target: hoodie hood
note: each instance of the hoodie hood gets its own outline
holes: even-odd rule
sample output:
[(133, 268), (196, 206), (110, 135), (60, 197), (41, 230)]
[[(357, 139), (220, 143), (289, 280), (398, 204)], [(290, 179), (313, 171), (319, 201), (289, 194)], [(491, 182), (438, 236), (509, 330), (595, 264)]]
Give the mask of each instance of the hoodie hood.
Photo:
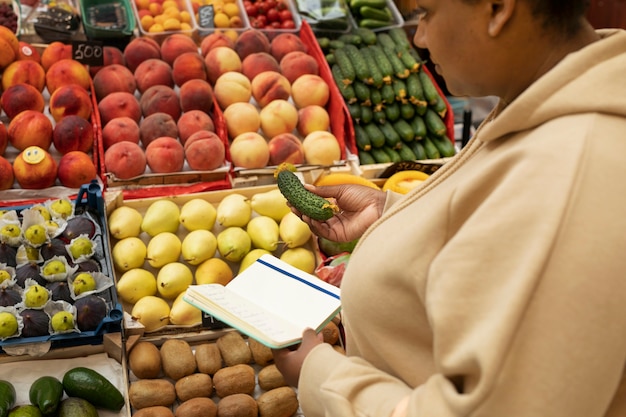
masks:
[(601, 39), (576, 52), (570, 54), (526, 90), (503, 110), (501, 103), (497, 106), (480, 129), (480, 140), (485, 143), (505, 135), (534, 128), (556, 118), (567, 115), (586, 113), (598, 113), (626, 117), (626, 31), (615, 29), (597, 30)]

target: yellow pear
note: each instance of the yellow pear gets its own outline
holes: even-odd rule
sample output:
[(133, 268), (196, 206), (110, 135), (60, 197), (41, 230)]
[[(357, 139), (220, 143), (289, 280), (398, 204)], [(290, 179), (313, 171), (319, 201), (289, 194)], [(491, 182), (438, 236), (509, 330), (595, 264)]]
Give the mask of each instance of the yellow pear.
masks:
[(201, 230), (211, 230), (215, 223), (217, 215), (217, 210), (212, 204), (205, 200), (200, 198), (193, 198), (182, 205), (180, 212), (179, 221), (187, 231)]
[(169, 322), (174, 325), (189, 326), (200, 324), (202, 321), (202, 311), (183, 300), (184, 292), (177, 296), (172, 304), (169, 316)]
[(254, 194), (251, 198), (251, 206), (254, 211), (260, 215), (271, 217), (278, 222), (282, 219), (284, 215), (291, 211), (284, 196), (278, 188), (268, 191)]
[(120, 206), (112, 211), (108, 218), (108, 226), (111, 236), (117, 239), (122, 239), (128, 237), (137, 237), (141, 232), (141, 225), (143, 218), (142, 214), (137, 209), (127, 206)]
[(198, 265), (195, 272), (195, 280), (198, 285), (215, 283), (219, 283), (225, 286), (233, 277), (233, 273), (231, 267), (225, 261), (220, 258), (211, 258)]
[(271, 254), (271, 252), (265, 249), (258, 248), (250, 251), (241, 261), (239, 266), (239, 270), (238, 274), (242, 272), (259, 258), (263, 255), (267, 254)]
[(157, 291), (160, 296), (166, 299), (175, 299), (179, 294), (187, 289), (193, 282), (193, 273), (187, 265), (179, 262), (173, 262), (165, 265), (157, 272)]
[(250, 237), (254, 247), (264, 249), (268, 251), (273, 251), (277, 249), (279, 240), (279, 225), (275, 220), (268, 216), (255, 216), (247, 224), (246, 230)]
[(250, 251), (252, 243), (250, 236), (244, 229), (240, 227), (233, 226), (225, 229), (217, 235), (217, 246), (221, 257), (228, 261), (235, 262), (239, 262)]
[(49, 209), (51, 216), (54, 215), (54, 217), (60, 217), (66, 220), (74, 212), (74, 208), (71, 202), (67, 199), (56, 199), (50, 203)]
[(120, 271), (127, 271), (134, 268), (142, 267), (145, 261), (147, 250), (145, 243), (139, 237), (127, 237), (114, 244), (112, 251), (112, 256), (114, 264)]
[(157, 296), (145, 296), (137, 301), (134, 305), (131, 311), (131, 316), (133, 320), (137, 321), (144, 326), (146, 332), (151, 332), (159, 329), (169, 324), (169, 319), (170, 307), (167, 301)]
[(221, 200), (217, 207), (217, 222), (224, 227), (230, 227), (232, 226), (243, 227), (247, 224), (251, 217), (252, 211), (250, 199), (242, 194), (234, 193), (228, 195)]
[(210, 258), (214, 257), (217, 249), (217, 240), (215, 235), (210, 230), (199, 229), (189, 232), (182, 242), (182, 248), (181, 248), (183, 260), (189, 264), (194, 266), (199, 264)]
[(116, 286), (117, 293), (122, 300), (133, 305), (140, 299), (146, 296), (153, 296), (157, 294), (157, 284), (155, 275), (151, 272), (142, 268), (134, 268), (123, 273), (118, 280)]
[(180, 208), (177, 204), (170, 200), (164, 199), (160, 199), (151, 203), (145, 213), (141, 225), (141, 230), (153, 237), (162, 232), (167, 232), (176, 233), (179, 227)]
[(310, 240), (312, 233), (309, 226), (296, 215), (292, 212), (288, 212), (281, 220), (279, 226), (279, 234), (280, 238), (288, 248), (293, 248), (304, 245)]
[(280, 255), (280, 259), (293, 266), (305, 272), (312, 274), (314, 273), (316, 262), (315, 254), (310, 250), (303, 247), (298, 247), (296, 248), (288, 249)]
[(181, 253), (181, 248), (182, 244), (180, 239), (176, 234), (169, 232), (161, 232), (150, 239), (147, 245), (146, 259), (151, 266), (155, 268), (159, 268), (169, 263), (178, 261)]

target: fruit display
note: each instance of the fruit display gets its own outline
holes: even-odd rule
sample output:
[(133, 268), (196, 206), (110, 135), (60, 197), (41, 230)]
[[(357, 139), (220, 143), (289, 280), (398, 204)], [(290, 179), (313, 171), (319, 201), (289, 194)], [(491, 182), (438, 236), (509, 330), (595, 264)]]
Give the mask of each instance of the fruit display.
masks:
[(215, 30), (222, 30), (236, 38), (236, 32), (243, 30), (248, 27), (248, 22), (242, 4), (237, 0), (191, 0), (190, 3), (193, 10), (195, 21), (201, 37), (205, 36)]
[(262, 30), (266, 29), (272, 32), (279, 31), (285, 31), (294, 32), (298, 30), (300, 25), (299, 17), (296, 11), (288, 0), (244, 0), (243, 3), (245, 11), (249, 20), (250, 26), (253, 28)]
[[(219, 282), (225, 285), (235, 276), (263, 254), (272, 253), (288, 263), (309, 273), (314, 271), (317, 261), (309, 227), (290, 211), (285, 198), (275, 185), (270, 185), (179, 196), (175, 198), (156, 197), (139, 200), (130, 200), (109, 209), (108, 225), (111, 241), (111, 258), (115, 267), (117, 293), (132, 321), (142, 327), (147, 334), (167, 328), (197, 327), (202, 325), (202, 314), (199, 310), (182, 300), (182, 295), (189, 285)], [(139, 228), (126, 226), (140, 224)]]
[(170, 34), (176, 33), (183, 34), (187, 36), (197, 36), (197, 28), (193, 14), (193, 11), (185, 0), (168, 0), (164, 1), (152, 0), (130, 0), (138, 23), (141, 36), (150, 38), (160, 43), (166, 37)]
[(29, 206), (9, 207), (1, 210), (0, 219), (0, 347), (4, 350), (24, 344), (47, 341), (80, 344), (80, 339), (87, 341), (97, 340), (105, 330), (119, 328), (120, 319), (114, 317), (113, 311), (119, 311), (114, 285), (113, 272), (108, 259), (108, 236), (103, 236), (104, 220), (83, 205), (75, 203), (67, 199), (53, 199)]
[(396, 7), (394, 1), (388, 0), (349, 0), (348, 5), (356, 27), (360, 27), (372, 29), (389, 29), (394, 26), (398, 27), (403, 23), (403, 19)]

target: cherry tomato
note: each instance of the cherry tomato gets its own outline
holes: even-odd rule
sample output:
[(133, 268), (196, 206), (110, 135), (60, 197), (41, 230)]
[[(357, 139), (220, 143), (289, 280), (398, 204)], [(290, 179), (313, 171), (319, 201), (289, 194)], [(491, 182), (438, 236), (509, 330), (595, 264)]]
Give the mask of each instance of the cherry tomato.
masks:
[(268, 22), (280, 21), (280, 16), (278, 10), (275, 8), (271, 8), (267, 10), (266, 14)]
[(259, 19), (259, 17), (257, 17), (253, 19), (250, 21), (251, 28), (252, 27), (256, 29), (262, 29), (266, 26), (263, 19)]
[(277, 0), (263, 0), (266, 2), (267, 6), (267, 10), (274, 9), (276, 9), (277, 5)]
[(259, 26), (260, 24), (260, 27), (266, 27), (268, 23), (267, 18), (265, 15), (259, 15), (255, 18)]
[(276, 8), (280, 11), (287, 9), (288, 9), (288, 7), (285, 3), (284, 1), (277, 1)]
[(260, 15), (265, 15), (267, 12), (268, 8), (265, 0), (260, 0), (262, 1), (258, 1), (255, 3), (257, 7), (257, 14)]
[(280, 21), (274, 21), (270, 23), (269, 26), (270, 27), (273, 29), (281, 29), (281, 25), (282, 25)]
[(281, 28), (286, 29), (295, 29), (295, 22), (292, 20), (286, 20), (281, 23)]
[(254, 17), (258, 15), (258, 6), (254, 3), (252, 3), (248, 2), (248, 4), (244, 4), (244, 7), (246, 12), (249, 17)]
[(293, 16), (290, 10), (286, 9), (284, 9), (279, 12), (279, 18), (281, 22), (286, 22), (284, 21), (292, 20), (293, 22)]

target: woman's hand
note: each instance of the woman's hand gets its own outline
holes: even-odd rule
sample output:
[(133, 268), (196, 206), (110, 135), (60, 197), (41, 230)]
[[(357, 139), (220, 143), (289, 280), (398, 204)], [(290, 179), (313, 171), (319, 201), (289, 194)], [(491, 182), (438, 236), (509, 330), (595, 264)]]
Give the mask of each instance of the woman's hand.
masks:
[(303, 338), (301, 343), (296, 350), (291, 350), (287, 348), (273, 350), (274, 362), (288, 384), (297, 388), (302, 365), (309, 352), (315, 347), (323, 343), (323, 337), (322, 333), (316, 334), (313, 329), (308, 328), (303, 333)]
[(338, 242), (348, 242), (360, 237), (370, 225), (382, 215), (387, 193), (363, 185), (351, 184), (316, 187), (307, 183), (305, 187), (310, 191), (322, 197), (334, 199), (340, 211), (326, 221), (317, 221), (303, 215), (293, 208), (293, 212), (302, 218), (316, 235)]

